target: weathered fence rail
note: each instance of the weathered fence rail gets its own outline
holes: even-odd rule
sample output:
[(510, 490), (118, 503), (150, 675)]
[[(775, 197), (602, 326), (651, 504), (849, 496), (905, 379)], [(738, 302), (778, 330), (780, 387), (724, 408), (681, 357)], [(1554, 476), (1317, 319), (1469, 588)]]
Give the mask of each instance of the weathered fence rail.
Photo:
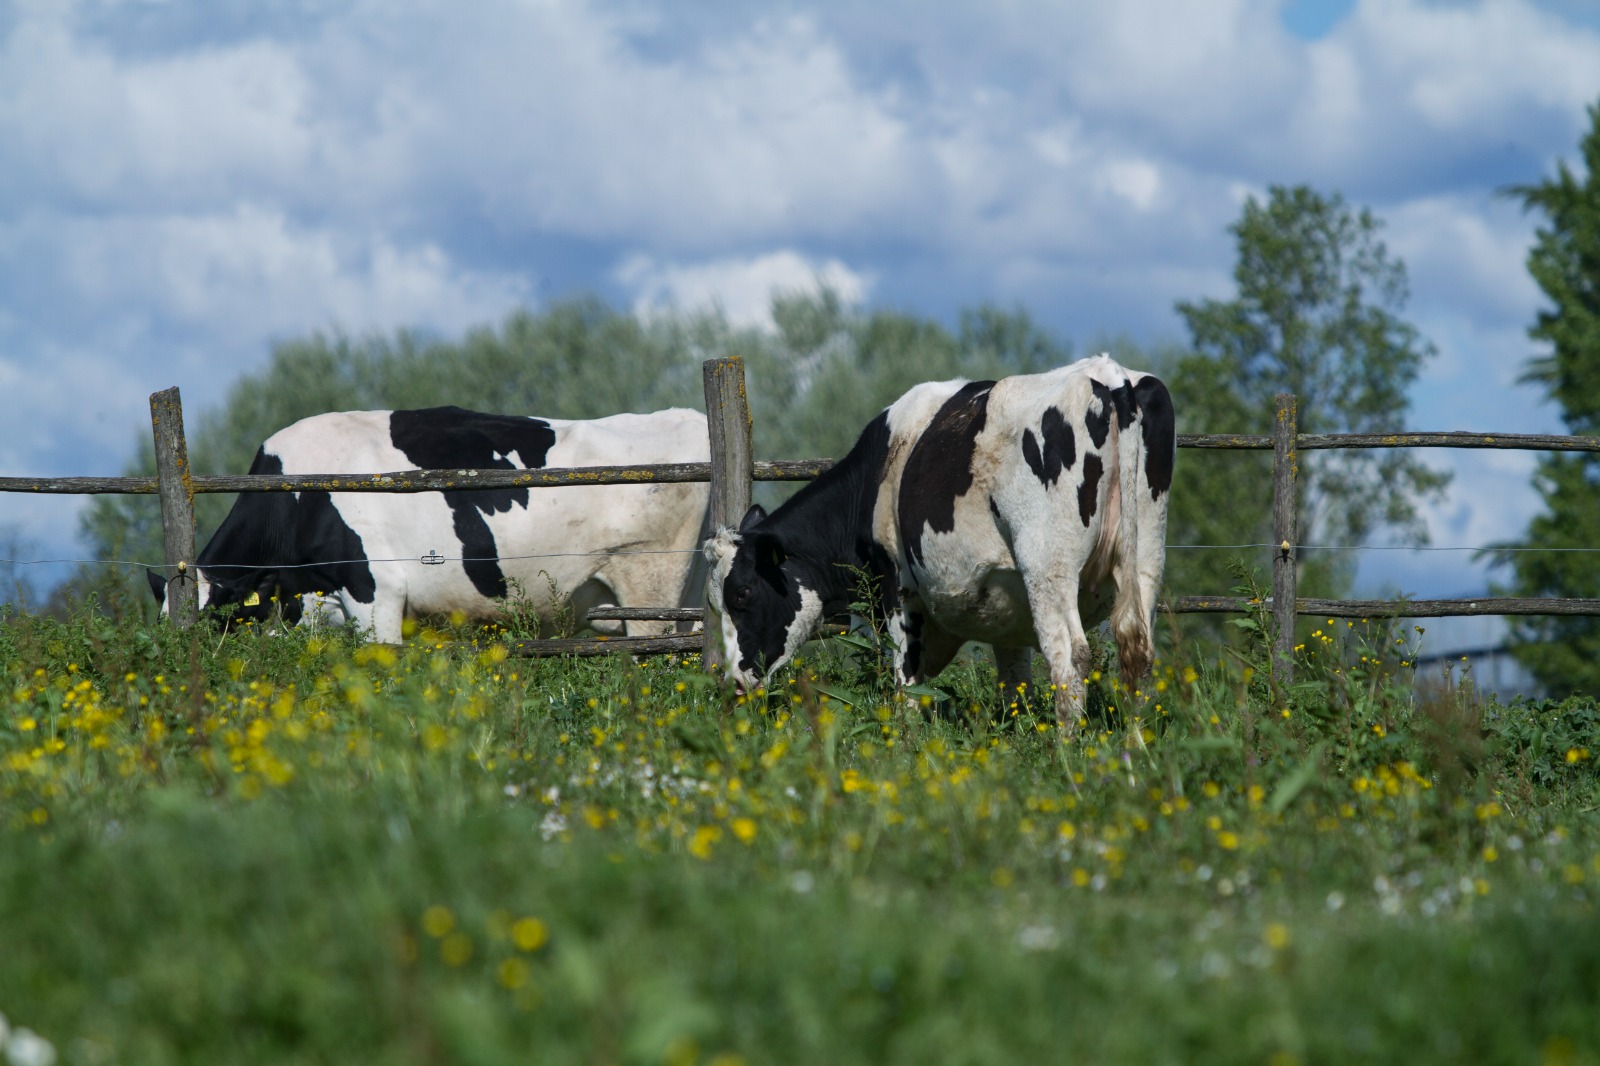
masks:
[[(139, 494), (160, 496), (168, 568), (181, 576), (174, 582), (176, 618), (183, 625), (193, 617), (194, 582), (180, 579), (195, 562), (193, 496), (198, 493), (334, 491), (408, 493), (461, 490), (706, 482), (711, 486), (710, 520), (713, 526), (736, 523), (750, 503), (752, 481), (810, 481), (833, 466), (831, 459), (764, 461), (751, 456), (751, 427), (742, 360), (708, 360), (703, 368), (711, 450), (710, 462), (532, 470), (416, 470), (358, 475), (195, 475), (189, 469), (178, 389), (168, 389), (150, 396), (158, 469), (156, 477), (0, 477), (0, 492), (72, 494)], [(1178, 448), (1209, 450), (1273, 450), (1274, 593), (1264, 604), (1233, 596), (1177, 596), (1161, 606), (1174, 613), (1246, 613), (1267, 608), (1275, 624), (1275, 673), (1286, 681), (1292, 674), (1293, 621), (1297, 614), (1352, 618), (1433, 617), (1481, 615), (1600, 615), (1600, 600), (1489, 597), (1445, 600), (1334, 600), (1299, 598), (1295, 591), (1297, 542), (1293, 504), (1299, 452), (1326, 449), (1435, 448), (1600, 452), (1600, 437), (1464, 432), (1367, 434), (1299, 434), (1295, 398), (1287, 393), (1278, 397), (1272, 435), (1180, 434)], [(699, 608), (635, 608), (597, 608), (589, 620), (707, 621), (701, 635), (512, 641), (512, 652), (525, 655), (672, 654), (702, 650), (708, 668), (719, 661), (718, 625)]]
[[(192, 493), (286, 492), (319, 491), (414, 493), (447, 490), (491, 489), (708, 482), (711, 478), (711, 462), (672, 464), (645, 464), (629, 467), (550, 468), (538, 470), (480, 469), (444, 470), (415, 470), (357, 475), (188, 475)], [(55, 494), (159, 494), (160, 477), (74, 477), (40, 478), (0, 477), (0, 492)], [(834, 464), (830, 459), (754, 461), (750, 478), (755, 481), (809, 481)]]

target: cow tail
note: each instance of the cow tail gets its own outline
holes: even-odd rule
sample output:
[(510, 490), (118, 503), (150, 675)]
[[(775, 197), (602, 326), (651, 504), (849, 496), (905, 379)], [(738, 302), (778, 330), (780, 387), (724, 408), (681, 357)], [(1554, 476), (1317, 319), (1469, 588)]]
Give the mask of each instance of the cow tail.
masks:
[(1144, 441), (1139, 410), (1135, 406), (1129, 425), (1120, 426), (1118, 417), (1111, 418), (1113, 451), (1118, 468), (1115, 486), (1120, 495), (1117, 558), (1115, 569), (1116, 596), (1111, 615), (1111, 624), (1118, 648), (1121, 678), (1125, 685), (1132, 686), (1149, 673), (1153, 662), (1152, 617), (1154, 603), (1147, 603), (1141, 576), (1141, 565), (1149, 545), (1141, 545), (1141, 536), (1151, 536), (1140, 520), (1140, 472), (1145, 469)]

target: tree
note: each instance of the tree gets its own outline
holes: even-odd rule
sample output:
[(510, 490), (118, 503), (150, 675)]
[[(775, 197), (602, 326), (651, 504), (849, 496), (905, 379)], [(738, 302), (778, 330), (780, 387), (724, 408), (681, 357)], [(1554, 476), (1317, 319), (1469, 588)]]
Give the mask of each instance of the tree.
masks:
[[(1550, 301), (1529, 329), (1529, 337), (1550, 347), (1548, 353), (1531, 359), (1521, 380), (1539, 385), (1559, 407), (1570, 434), (1600, 435), (1600, 104), (1589, 106), (1590, 129), (1579, 144), (1584, 169), (1581, 176), (1562, 160), (1551, 179), (1505, 190), (1528, 210), (1543, 214), (1546, 224), (1538, 228), (1527, 261), (1530, 274)], [(1507, 592), (1523, 596), (1600, 597), (1600, 456), (1595, 453), (1551, 454), (1540, 460), (1534, 482), (1546, 509), (1532, 520), (1523, 540), (1501, 546), (1494, 559), (1512, 574)], [(1600, 691), (1600, 619), (1575, 617), (1529, 617), (1510, 620), (1515, 655), (1548, 692)]]
[[(1178, 303), (1194, 348), (1167, 371), (1182, 432), (1270, 433), (1276, 392), (1293, 392), (1298, 398), (1299, 428), (1304, 433), (1400, 431), (1410, 408), (1408, 390), (1435, 349), (1400, 315), (1409, 294), (1404, 263), (1390, 255), (1379, 235), (1383, 224), (1366, 209), (1351, 209), (1339, 195), (1324, 196), (1305, 186), (1272, 187), (1264, 203), (1251, 196), (1230, 231), (1236, 238), (1235, 299)], [(1298, 540), (1303, 544), (1356, 546), (1382, 528), (1402, 542), (1425, 543), (1427, 534), (1415, 508), (1419, 499), (1440, 493), (1449, 479), (1398, 450), (1301, 453), (1298, 480)], [(1211, 452), (1187, 456), (1173, 493), (1168, 542), (1176, 544), (1265, 544), (1271, 542), (1270, 454), (1260, 452)], [(1216, 552), (1170, 552), (1168, 590), (1181, 594), (1223, 593), (1231, 582)], [(1348, 591), (1355, 572), (1349, 555), (1310, 550), (1300, 555), (1300, 580), (1306, 595), (1339, 595)]]

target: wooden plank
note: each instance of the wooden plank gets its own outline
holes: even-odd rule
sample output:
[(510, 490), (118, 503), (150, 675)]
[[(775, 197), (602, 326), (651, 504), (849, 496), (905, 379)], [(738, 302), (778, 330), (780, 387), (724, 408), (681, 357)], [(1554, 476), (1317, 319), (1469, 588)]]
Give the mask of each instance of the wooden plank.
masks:
[(552, 640), (519, 640), (505, 642), (510, 654), (523, 657), (588, 657), (617, 654), (642, 655), (689, 655), (702, 651), (702, 638), (700, 633), (658, 637), (632, 637)]
[(629, 621), (702, 621), (704, 611), (700, 608), (668, 608), (654, 607), (630, 608), (608, 606), (591, 609), (585, 617), (590, 621), (614, 620)]
[[(1458, 432), (1435, 433), (1345, 434), (1297, 434), (1296, 447), (1301, 450), (1364, 449), (1434, 447), (1466, 449), (1529, 450), (1590, 452), (1600, 451), (1600, 436), (1579, 436)], [(1274, 436), (1237, 434), (1179, 434), (1177, 440), (1178, 448), (1225, 450), (1268, 450), (1274, 448)]]
[[(1408, 618), (1486, 616), (1600, 616), (1600, 599), (1558, 599), (1503, 597), (1484, 597), (1475, 599), (1401, 600), (1338, 600), (1302, 598), (1295, 602), (1296, 615), (1338, 618)], [(1173, 597), (1164, 608), (1175, 613), (1247, 613), (1260, 607), (1242, 597), (1216, 596)]]
[(1465, 449), (1529, 450), (1600, 452), (1600, 436), (1573, 436), (1526, 434), (1492, 434), (1461, 432), (1441, 433), (1333, 434), (1301, 435), (1298, 439), (1298, 447), (1303, 450), (1439, 447)]
[[(710, 441), (710, 500), (709, 527), (713, 533), (722, 528), (737, 526), (750, 506), (752, 491), (751, 479), (753, 466), (752, 428), (745, 388), (744, 364), (740, 358), (707, 360), (703, 365), (704, 389)], [(704, 669), (712, 671), (724, 666), (726, 658), (722, 643), (720, 616), (712, 605), (715, 601), (709, 586), (715, 575), (708, 573), (704, 624), (702, 630)]]
[(158, 495), (158, 479), (154, 477), (0, 477), (0, 492), (11, 492), (45, 494), (80, 494), (84, 495), (123, 494)]
[(1268, 435), (1209, 434), (1178, 434), (1177, 439), (1177, 448), (1225, 450), (1271, 450), (1274, 446), (1274, 436)]
[(752, 479), (756, 481), (804, 481), (813, 480), (834, 466), (836, 461), (832, 459), (810, 459), (806, 460), (782, 460), (768, 461), (756, 460), (753, 464)]
[(192, 626), (198, 616), (198, 605), (195, 563), (195, 526), (192, 485), (184, 432), (180, 392), (176, 386), (150, 395), (150, 404), (167, 571), (167, 601), (170, 618), (180, 627)]
[(1275, 396), (1274, 435), (1274, 456), (1272, 486), (1273, 541), (1277, 544), (1273, 565), (1274, 633), (1272, 674), (1280, 685), (1292, 684), (1297, 578), (1296, 525), (1296, 490), (1298, 469), (1297, 434), (1297, 399), (1293, 393), (1280, 393)]
[(304, 474), (300, 475), (226, 475), (198, 476), (194, 479), (197, 492), (277, 491), (380, 492), (407, 493), (485, 490), (706, 482), (710, 477), (710, 463), (691, 463), (522, 470), (500, 469), (450, 469), (401, 471), (355, 475)]

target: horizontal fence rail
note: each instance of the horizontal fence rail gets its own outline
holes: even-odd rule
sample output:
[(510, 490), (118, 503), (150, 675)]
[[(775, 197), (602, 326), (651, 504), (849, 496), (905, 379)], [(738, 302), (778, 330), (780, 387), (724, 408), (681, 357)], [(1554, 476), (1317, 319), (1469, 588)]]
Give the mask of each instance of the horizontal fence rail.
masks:
[[(1295, 447), (1300, 450), (1412, 448), (1435, 447), (1439, 448), (1600, 452), (1600, 437), (1523, 434), (1490, 434), (1466, 432), (1436, 433), (1338, 434), (1295, 434)], [(1230, 450), (1272, 450), (1275, 438), (1268, 435), (1181, 434), (1176, 437), (1178, 448)]]
[[(710, 480), (710, 462), (585, 468), (418, 470), (363, 474), (251, 475), (189, 475), (193, 493), (301, 492), (306, 491), (415, 493), (423, 492), (642, 484), (703, 483)], [(52, 494), (158, 494), (158, 477), (70, 477), (44, 478), (0, 477), (0, 492)], [(832, 459), (755, 461), (751, 479), (757, 481), (809, 481), (833, 465)]]
[(619, 654), (644, 655), (685, 655), (698, 654), (703, 651), (703, 638), (700, 633), (654, 637), (614, 637), (551, 639), (517, 639), (495, 643), (505, 645), (511, 655), (526, 657), (553, 657), (566, 656), (589, 657)]
[[(1581, 616), (1600, 615), (1600, 599), (1566, 599), (1484, 597), (1475, 599), (1343, 600), (1308, 598), (1296, 598), (1294, 614), (1346, 618), (1419, 618), (1423, 617), (1565, 615)], [(1259, 601), (1241, 597), (1174, 596), (1165, 608), (1174, 613), (1249, 613), (1272, 605), (1272, 597)]]

